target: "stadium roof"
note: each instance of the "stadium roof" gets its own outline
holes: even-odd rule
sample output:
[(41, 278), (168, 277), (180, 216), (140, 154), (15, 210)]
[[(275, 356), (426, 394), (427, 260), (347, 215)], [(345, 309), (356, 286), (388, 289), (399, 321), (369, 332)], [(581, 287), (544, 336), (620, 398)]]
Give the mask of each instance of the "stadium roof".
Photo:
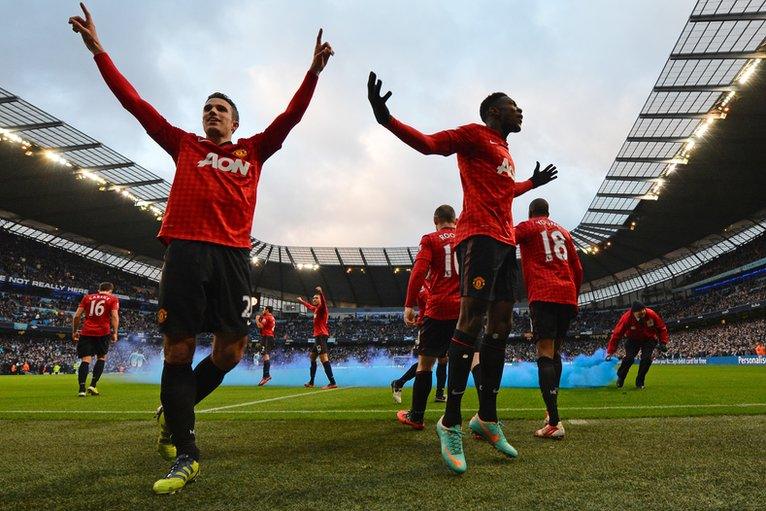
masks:
[[(634, 291), (681, 275), (765, 232), (766, 150), (766, 77), (760, 60), (766, 57), (766, 0), (702, 0), (696, 5), (645, 104), (574, 235), (582, 250), (587, 282), (581, 302), (599, 301)], [(92, 138), (7, 91), (0, 88), (0, 159), (0, 211), (0, 227), (157, 279), (163, 248), (155, 238), (171, 184)], [(254, 278), (260, 289), (275, 292), (282, 298), (311, 294), (315, 285), (322, 285), (334, 305), (400, 306), (417, 248), (282, 247), (253, 239)]]
[(679, 251), (696, 254), (711, 246), (707, 236), (761, 223), (763, 218), (766, 158), (766, 80), (761, 60), (766, 58), (766, 1), (701, 0), (695, 7), (646, 102), (580, 224), (573, 231), (573, 235), (585, 252), (583, 259), (587, 278), (595, 288), (610, 282), (622, 282), (629, 273), (645, 275), (648, 261), (653, 266), (669, 266)]

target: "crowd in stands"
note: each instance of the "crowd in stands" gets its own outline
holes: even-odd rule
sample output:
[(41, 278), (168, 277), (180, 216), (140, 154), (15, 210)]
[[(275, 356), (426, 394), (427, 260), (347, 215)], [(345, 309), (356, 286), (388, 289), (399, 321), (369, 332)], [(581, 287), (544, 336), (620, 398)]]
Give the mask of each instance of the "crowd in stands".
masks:
[(668, 352), (662, 355), (667, 358), (707, 357), (712, 356), (731, 356), (750, 355), (754, 354), (757, 344), (766, 342), (766, 319), (744, 322), (725, 322), (701, 329), (686, 329), (672, 333)]
[(722, 255), (710, 261), (689, 273), (684, 279), (686, 283), (694, 283), (720, 274), (766, 257), (766, 234), (763, 234), (758, 237), (732, 251)]
[(0, 253), (0, 274), (40, 281), (51, 284), (56, 284), (93, 290), (99, 282), (109, 281), (120, 284), (114, 292), (146, 299), (156, 299), (156, 285), (144, 278), (120, 271), (114, 268), (100, 264), (69, 252), (20, 236), (14, 235), (0, 228), (0, 245), (3, 249)]
[[(68, 300), (0, 292), (0, 320), (18, 323), (27, 323), (34, 326), (70, 327), (73, 315), (79, 303), (76, 299)], [(120, 311), (120, 320), (121, 330), (128, 332), (150, 332), (156, 330), (155, 313), (147, 311), (139, 311), (123, 307)]]
[[(44, 296), (28, 295), (15, 288), (6, 287), (0, 294), (0, 322), (27, 323), (32, 330), (40, 326), (61, 328), (61, 333), (34, 337), (15, 334), (0, 335), (0, 373), (52, 373), (55, 365), (61, 373), (73, 371), (77, 364), (76, 349), (68, 334), (72, 316), (79, 302), (79, 297)], [(0, 274), (87, 289), (103, 281), (115, 281), (117, 293), (143, 299), (156, 299), (156, 284), (147, 280), (5, 231), (0, 229)], [(408, 356), (417, 331), (404, 325), (400, 312), (331, 317), (329, 327), (336, 344), (332, 345), (332, 356), (337, 360), (354, 358), (365, 363), (382, 354), (391, 357)], [(687, 357), (752, 354), (757, 343), (766, 340), (766, 320), (742, 322), (727, 322), (699, 329), (691, 328), (671, 333), (671, 345), (666, 357)], [(160, 354), (154, 306), (144, 303), (141, 310), (121, 306), (120, 341), (111, 349), (106, 371), (122, 371), (129, 367), (131, 354), (142, 353), (150, 359)], [(766, 280), (761, 278), (685, 298), (679, 298), (653, 306), (666, 320), (686, 318), (766, 299)], [(606, 344), (605, 338), (627, 306), (610, 310), (583, 308), (569, 330), (574, 334), (591, 332), (566, 344), (564, 351), (569, 357), (591, 353)], [(308, 315), (278, 316), (276, 331), (278, 346), (274, 360), (285, 362), (295, 357), (305, 357), (309, 340), (312, 336), (312, 321)], [(766, 256), (766, 236), (761, 236), (741, 249), (722, 256), (694, 271), (691, 277), (695, 281)], [(527, 313), (514, 312), (512, 341), (507, 350), (507, 360), (535, 360), (534, 346), (527, 340), (530, 323)], [(257, 359), (257, 344), (252, 342), (245, 360)], [(203, 345), (211, 340), (208, 335), (200, 341)], [(259, 335), (254, 329), (251, 335), (255, 341)]]

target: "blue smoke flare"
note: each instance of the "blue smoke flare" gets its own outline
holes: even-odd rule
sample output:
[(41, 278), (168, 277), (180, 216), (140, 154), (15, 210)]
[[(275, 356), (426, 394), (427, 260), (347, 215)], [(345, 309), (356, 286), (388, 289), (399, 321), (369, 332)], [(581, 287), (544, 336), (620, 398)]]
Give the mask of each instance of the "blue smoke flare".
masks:
[[(332, 369), (339, 386), (388, 387), (392, 380), (399, 378), (415, 360), (414, 358), (402, 365), (400, 356), (395, 360), (381, 352), (375, 353), (363, 362), (355, 359), (333, 363)], [(599, 387), (608, 385), (615, 381), (617, 360), (605, 361), (603, 348), (590, 355), (579, 355), (570, 361), (564, 362), (561, 383), (561, 388)], [(272, 380), (270, 385), (300, 387), (309, 380), (309, 361), (307, 356), (299, 356), (284, 364), (279, 364), (279, 358), (273, 361), (271, 369)], [(535, 362), (506, 363), (502, 381), (502, 387), (529, 388), (538, 388), (537, 366)], [(248, 366), (240, 364), (226, 376), (223, 385), (248, 386), (257, 385), (262, 375), (262, 366)], [(162, 367), (162, 358), (158, 356), (153, 358), (140, 371), (131, 370), (127, 376), (133, 381), (148, 383), (159, 383)], [(324, 385), (327, 381), (321, 364), (318, 360), (316, 380), (318, 386)], [(194, 366), (210, 353), (210, 349), (198, 349), (194, 359)], [(472, 384), (471, 377), (468, 384)]]

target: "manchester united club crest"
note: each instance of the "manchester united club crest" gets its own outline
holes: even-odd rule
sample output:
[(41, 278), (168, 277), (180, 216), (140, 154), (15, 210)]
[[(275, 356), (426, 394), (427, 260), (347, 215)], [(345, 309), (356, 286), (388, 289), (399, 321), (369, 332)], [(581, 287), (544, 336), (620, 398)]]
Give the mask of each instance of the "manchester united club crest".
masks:
[(157, 313), (157, 320), (159, 324), (163, 324), (167, 319), (167, 315), (168, 315), (167, 311), (163, 308), (160, 308)]
[(472, 282), (473, 287), (477, 290), (481, 290), (485, 286), (486, 282), (484, 278), (480, 276), (479, 277), (475, 277)]
[(247, 151), (244, 149), (240, 149), (242, 148), (235, 150), (233, 153), (235, 157), (242, 159), (246, 158), (247, 154)]

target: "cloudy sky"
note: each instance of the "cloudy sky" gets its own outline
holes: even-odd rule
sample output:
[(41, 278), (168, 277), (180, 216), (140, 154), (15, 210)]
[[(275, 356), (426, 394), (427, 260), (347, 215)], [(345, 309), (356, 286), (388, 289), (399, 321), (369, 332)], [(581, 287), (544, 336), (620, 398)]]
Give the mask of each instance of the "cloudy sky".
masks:
[[(541, 195), (551, 202), (553, 216), (570, 229), (578, 223), (650, 91), (694, 4), (693, 0), (357, 1), (346, 0), (300, 1), (147, 1), (113, 2), (93, 0), (89, 3), (103, 45), (137, 90), (169, 120), (185, 130), (201, 132), (201, 107), (208, 93), (221, 89), (237, 101), (243, 122), (234, 138), (260, 132), (286, 105), (307, 70), (317, 29), (321, 26), (337, 53), (324, 72), (307, 114), (280, 151), (266, 163), (260, 183), (253, 235), (262, 240), (286, 245), (387, 246), (414, 245), (431, 226), (432, 211), (441, 203), (453, 204), (459, 211), (462, 197), (455, 157), (421, 156), (375, 123), (366, 96), (366, 76), (372, 68), (394, 93), (389, 103), (393, 115), (427, 133), (478, 121), (478, 104), (490, 91), (506, 91), (524, 108), (524, 130), (508, 139), (520, 178), (530, 175), (536, 161), (558, 165), (561, 177), (550, 185), (523, 196), (514, 203), (514, 218), (521, 219), (530, 200)], [(55, 0), (2, 1), (5, 5), (1, 32), (0, 85), (104, 143), (168, 180), (172, 179), (174, 164), (109, 93), (81, 40), (68, 28), (67, 17), (78, 13), (77, 2)]]

